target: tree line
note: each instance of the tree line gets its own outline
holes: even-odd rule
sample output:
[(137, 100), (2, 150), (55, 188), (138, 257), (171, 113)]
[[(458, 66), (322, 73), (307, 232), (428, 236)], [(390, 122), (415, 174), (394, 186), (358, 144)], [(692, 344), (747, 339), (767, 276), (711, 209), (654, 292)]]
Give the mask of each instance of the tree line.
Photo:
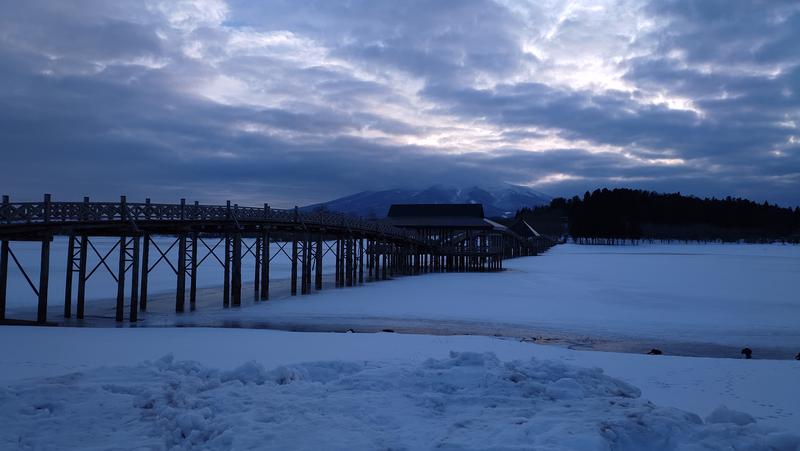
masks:
[(792, 209), (764, 203), (757, 203), (747, 199), (727, 197), (723, 199), (686, 196), (679, 193), (660, 193), (642, 190), (624, 189), (599, 189), (570, 199), (554, 198), (549, 205), (533, 208), (525, 208), (517, 212), (516, 217), (527, 220), (545, 234), (555, 236), (568, 234), (578, 243), (604, 243), (611, 244), (643, 240), (724, 241), (770, 242), (775, 241), (800, 243), (800, 207)]

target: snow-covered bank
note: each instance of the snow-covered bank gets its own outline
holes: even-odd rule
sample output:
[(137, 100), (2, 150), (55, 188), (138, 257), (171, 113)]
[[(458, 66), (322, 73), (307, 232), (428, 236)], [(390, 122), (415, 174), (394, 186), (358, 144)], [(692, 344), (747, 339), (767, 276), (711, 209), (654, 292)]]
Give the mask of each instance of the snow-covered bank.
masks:
[(395, 365), (418, 365), (429, 358), (444, 359), (451, 352), (492, 352), (502, 361), (537, 359), (549, 359), (584, 367), (600, 367), (607, 374), (641, 389), (643, 398), (662, 406), (679, 408), (706, 417), (721, 404), (735, 410), (747, 412), (755, 417), (760, 425), (776, 427), (786, 430), (800, 430), (800, 392), (796, 385), (800, 377), (800, 362), (790, 361), (743, 360), (658, 356), (578, 351), (486, 337), (382, 334), (343, 334), (299, 333), (238, 329), (167, 328), (163, 329), (110, 329), (2, 327), (0, 332), (0, 382), (5, 385), (32, 384), (23, 379), (57, 376), (72, 372), (87, 373), (99, 366), (135, 365), (144, 360), (156, 360), (169, 353), (179, 360), (195, 360), (206, 366), (226, 371), (253, 360), (269, 371), (279, 366), (329, 360)]
[(254, 361), (228, 371), (215, 370), (198, 363), (165, 358), (131, 367), (106, 368), (41, 380), (0, 390), (0, 446), (27, 448), (57, 447), (63, 449), (127, 447), (132, 448), (275, 449), (546, 449), (550, 450), (735, 449), (794, 451), (800, 446), (800, 436), (759, 426), (749, 415), (719, 407), (704, 422), (697, 415), (672, 408), (660, 407), (640, 398), (639, 389), (605, 375), (601, 371), (535, 359), (501, 362), (493, 353), (455, 352), (444, 358), (401, 364), (331, 361), (282, 366), (269, 371)]

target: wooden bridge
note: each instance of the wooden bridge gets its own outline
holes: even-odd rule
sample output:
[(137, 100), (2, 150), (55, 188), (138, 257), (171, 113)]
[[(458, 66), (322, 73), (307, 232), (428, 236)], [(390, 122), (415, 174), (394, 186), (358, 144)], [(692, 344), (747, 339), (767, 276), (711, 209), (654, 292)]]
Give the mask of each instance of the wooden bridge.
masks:
[[(40, 202), (12, 202), (4, 195), (0, 207), (0, 323), (16, 321), (5, 317), (9, 264), (15, 264), (38, 299), (36, 323), (47, 323), (50, 246), (54, 236), (66, 236), (68, 244), (63, 316), (71, 319), (75, 293), (75, 317), (84, 319), (87, 280), (99, 270), (109, 272), (117, 284), (115, 318), (120, 322), (124, 320), (127, 297), (130, 322), (137, 322), (139, 313), (147, 311), (148, 275), (159, 265), (168, 265), (176, 277), (175, 312), (186, 311), (187, 296), (190, 311), (196, 308), (198, 267), (202, 264), (219, 264), (223, 270), (223, 307), (240, 306), (242, 298), (242, 261), (245, 256), (252, 256), (255, 266), (254, 288), (257, 300), (268, 300), (270, 287), (270, 261), (282, 255), (291, 261), (290, 295), (307, 294), (323, 288), (323, 256), (330, 253), (335, 259), (335, 287), (343, 287), (404, 275), (443, 271), (488, 271), (502, 269), (503, 256), (534, 255), (549, 246), (530, 242), (507, 232), (498, 239), (445, 245), (435, 236), (333, 213), (275, 209), (266, 204), (260, 208), (242, 207), (228, 202), (224, 206), (188, 204), (183, 198), (179, 204), (129, 203), (124, 195), (118, 202), (90, 202), (88, 197), (81, 202), (53, 202), (49, 194)], [(38, 284), (24, 269), (13, 250), (13, 241), (36, 241), (41, 243)], [(116, 244), (106, 252), (100, 252), (91, 240), (96, 237), (114, 237)], [(171, 245), (163, 249), (152, 237), (170, 237)], [(88, 256), (91, 251), (100, 261), (88, 268)], [(177, 247), (177, 261), (171, 261), (168, 254)]]

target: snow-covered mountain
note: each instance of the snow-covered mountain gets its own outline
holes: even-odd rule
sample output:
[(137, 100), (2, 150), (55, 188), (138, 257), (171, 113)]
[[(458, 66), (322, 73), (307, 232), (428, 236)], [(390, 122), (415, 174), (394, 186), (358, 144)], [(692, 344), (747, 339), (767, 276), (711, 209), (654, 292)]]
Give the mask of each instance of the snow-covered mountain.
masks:
[(493, 217), (510, 217), (519, 209), (523, 207), (531, 207), (549, 203), (552, 197), (525, 187), (509, 184), (503, 184), (496, 186), (482, 186), (462, 187), (442, 185), (434, 185), (422, 190), (398, 189), (379, 191), (366, 191), (326, 202), (302, 207), (307, 211), (323, 207), (329, 210), (345, 213), (357, 216), (383, 218), (392, 204), (407, 203), (478, 203), (483, 204), (486, 216)]

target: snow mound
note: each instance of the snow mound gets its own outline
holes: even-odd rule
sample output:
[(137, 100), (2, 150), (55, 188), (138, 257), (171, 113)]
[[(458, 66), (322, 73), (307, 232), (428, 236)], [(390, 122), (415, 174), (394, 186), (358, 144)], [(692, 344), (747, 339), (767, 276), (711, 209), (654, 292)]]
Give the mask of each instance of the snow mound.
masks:
[(756, 420), (750, 415), (746, 413), (732, 410), (723, 405), (721, 405), (706, 417), (706, 422), (711, 424), (724, 423), (733, 423), (742, 426), (756, 422)]
[(401, 364), (331, 361), (284, 366), (269, 370), (252, 361), (230, 371), (219, 371), (191, 361), (177, 361), (171, 356), (132, 367), (103, 368), (53, 378), (28, 380), (25, 384), (0, 388), (0, 449), (30, 448), (84, 449), (89, 448), (247, 449), (258, 448), (285, 449), (442, 449), (653, 450), (740, 449), (797, 451), (800, 437), (758, 426), (749, 415), (720, 407), (705, 422), (696, 415), (672, 408), (662, 408), (640, 398), (639, 389), (603, 374), (602, 370), (576, 367), (557, 362), (537, 360), (502, 362), (493, 353), (452, 353), (448, 358)]

